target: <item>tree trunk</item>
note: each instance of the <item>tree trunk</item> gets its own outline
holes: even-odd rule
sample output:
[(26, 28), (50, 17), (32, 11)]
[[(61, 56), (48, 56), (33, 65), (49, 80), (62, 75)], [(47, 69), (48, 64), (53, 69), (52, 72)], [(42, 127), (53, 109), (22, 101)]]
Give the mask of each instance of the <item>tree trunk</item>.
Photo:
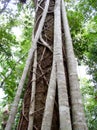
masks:
[[(30, 74), (28, 84), (25, 91), (24, 98), (21, 115), (20, 116), (20, 120), (18, 125), (17, 130), (69, 130), (87, 130), (87, 126), (86, 126), (82, 103), (81, 102), (81, 96), (79, 88), (78, 80), (76, 71), (75, 60), (72, 44), (67, 20), (66, 13), (63, 0), (34, 0), (36, 12), (35, 21), (34, 38), (33, 43), (35, 48), (30, 51), (31, 54), (30, 61), (28, 65), (26, 65), (27, 69), (28, 70), (30, 63), (31, 65)], [(7, 125), (6, 130), (11, 130), (12, 125), (15, 115), (17, 108), (13, 109), (13, 107)], [(19, 100), (17, 101), (17, 97), (14, 102), (18, 104)], [(24, 79), (21, 87), (21, 91), (22, 91), (24, 81)], [(27, 70), (26, 72), (25, 76), (26, 78)], [(19, 98), (20, 96), (21, 93), (19, 93)], [(10, 125), (10, 121), (11, 119), (11, 123)], [(18, 95), (15, 96), (18, 97)]]
[(65, 7), (64, 0), (62, 0), (62, 15), (64, 28), (66, 47), (67, 58), (68, 70), (68, 74), (70, 75), (68, 75), (70, 87), (71, 104), (72, 118), (72, 125), (74, 130), (87, 130), (87, 125), (86, 127), (84, 112), (83, 110), (82, 99), (80, 91), (78, 78), (76, 64), (73, 48), (72, 41), (69, 29), (68, 21), (67, 19)]
[[(52, 67), (53, 61), (53, 55), (52, 51), (53, 45), (54, 27), (54, 9), (55, 1), (53, 0), (51, 1), (50, 2), (49, 9), (46, 18), (42, 32), (40, 38), (37, 43), (37, 63), (36, 78), (36, 82), (35, 105), (35, 109), (33, 114), (34, 118), (33, 125), (33, 129), (37, 129), (38, 130), (42, 129), (44, 130), (44, 126), (43, 128), (41, 128), (42, 124), (43, 116), (45, 108), (46, 103), (47, 92), (49, 92), (49, 90), (48, 88), (50, 87), (49, 82), (50, 84), (50, 77), (51, 77), (53, 78), (54, 74), (53, 76), (50, 76), (51, 74)], [(18, 127), (18, 130), (24, 130), (28, 129), (29, 113), (29, 109), (31, 93), (31, 78), (28, 83), (29, 84), (30, 84), (27, 88), (25, 93), (24, 100), (24, 104), (21, 115)], [(54, 112), (52, 107), (52, 121), (49, 119), (51, 122), (51, 128), (48, 128), (54, 130), (59, 130), (59, 123), (58, 106), (57, 94), (56, 91), (57, 91), (56, 89), (53, 91), (55, 91), (54, 105)], [(35, 26), (35, 32), (36, 32), (38, 28), (39, 22), (42, 16), (43, 10), (39, 7), (37, 8), (36, 6), (37, 13), (36, 11)], [(40, 5), (43, 9), (45, 5), (45, 0), (40, 3)], [(55, 81), (55, 88), (56, 88), (56, 79)], [(51, 87), (53, 88), (52, 85), (52, 80), (51, 82)], [(32, 62), (32, 67), (30, 68), (33, 68), (33, 64)], [(31, 74), (29, 75), (32, 75), (32, 71), (31, 69)], [(51, 109), (47, 107), (46, 107), (47, 109)], [(51, 91), (50, 94), (51, 96)], [(34, 60), (34, 57), (33, 58)]]

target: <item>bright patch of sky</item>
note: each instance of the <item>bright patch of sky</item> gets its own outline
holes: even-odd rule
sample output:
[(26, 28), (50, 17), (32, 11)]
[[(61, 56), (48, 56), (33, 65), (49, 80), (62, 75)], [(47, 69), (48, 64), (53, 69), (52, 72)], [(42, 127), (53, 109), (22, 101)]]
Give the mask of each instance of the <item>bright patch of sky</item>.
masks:
[(16, 37), (17, 41), (20, 41), (22, 34), (22, 28), (18, 27), (13, 27), (11, 31), (13, 32)]
[(8, 5), (8, 7), (12, 8), (16, 11), (17, 10), (17, 6), (15, 5), (20, 1), (18, 0), (11, 0)]
[(89, 75), (85, 72), (87, 72), (87, 66), (81, 65), (82, 66), (77, 66), (78, 77), (81, 79), (84, 78), (90, 79), (90, 75)]
[(0, 102), (4, 99), (1, 99), (5, 97), (4, 90), (3, 92), (2, 88), (0, 88)]
[(14, 9), (12, 10), (17, 11), (17, 7), (16, 4), (20, 1), (18, 0), (10, 0), (10, 2), (7, 2), (6, 0), (5, 1), (1, 0), (0, 3), (0, 9), (1, 11), (4, 7), (6, 3), (7, 4), (8, 3), (8, 4), (6, 8), (7, 9)]
[(0, 71), (1, 73), (3, 69), (0, 65)]

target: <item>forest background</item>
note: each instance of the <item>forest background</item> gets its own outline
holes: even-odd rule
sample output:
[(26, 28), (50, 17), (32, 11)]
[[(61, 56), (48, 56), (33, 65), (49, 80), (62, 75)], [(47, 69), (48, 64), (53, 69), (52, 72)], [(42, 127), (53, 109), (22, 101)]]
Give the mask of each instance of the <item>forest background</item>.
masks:
[[(20, 3), (19, 1), (13, 0), (6, 0), (6, 2), (2, 0), (0, 0), (0, 89), (4, 91), (4, 96), (2, 100), (0, 100), (0, 129), (2, 129), (1, 127), (4, 120), (8, 119), (7, 118), (4, 114), (5, 111), (9, 111), (15, 95), (19, 81), (20, 77), (21, 77), (22, 73), (30, 46), (32, 41), (32, 34), (34, 26), (34, 10), (33, 3), (29, 0), (24, 4)], [(79, 66), (86, 66), (89, 77), (88, 79), (84, 77), (85, 78), (79, 78), (81, 86), (81, 90), (83, 97), (84, 108), (86, 116), (88, 126), (89, 130), (96, 130), (97, 128), (97, 1), (95, 0), (66, 0), (66, 6), (68, 17), (70, 27), (71, 35), (72, 36), (74, 49), (77, 60)], [(15, 127), (18, 121), (19, 117), (19, 112), (21, 108), (21, 103), (23, 99), (23, 95), (22, 93), (21, 100), (21, 101), (19, 105), (19, 110), (17, 114), (14, 126)], [(26, 89), (24, 88), (23, 92)], [(2, 93), (0, 93), (1, 97)], [(26, 87), (26, 82), (25, 85)]]

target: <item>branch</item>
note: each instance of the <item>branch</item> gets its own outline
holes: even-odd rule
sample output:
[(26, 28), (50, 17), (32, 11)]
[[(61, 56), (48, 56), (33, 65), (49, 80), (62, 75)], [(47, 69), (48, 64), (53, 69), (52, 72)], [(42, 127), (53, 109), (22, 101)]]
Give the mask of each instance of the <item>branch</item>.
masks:
[(43, 11), (43, 9), (40, 5), (43, 1), (44, 0), (40, 0), (39, 3), (37, 1), (36, 11), (37, 13), (39, 6)]
[(11, 0), (8, 0), (4, 2), (4, 7), (0, 10), (0, 14), (2, 14), (7, 7), (9, 3)]
[(46, 47), (52, 52), (52, 48), (47, 44), (47, 41), (46, 43), (42, 37), (42, 35), (40, 35), (40, 39), (42, 43), (39, 42), (40, 44)]
[(32, 79), (33, 82), (32, 83), (31, 98), (30, 105), (29, 113), (29, 117), (28, 130), (32, 130), (33, 129), (33, 125), (34, 115), (31, 113), (34, 113), (35, 103), (35, 98), (36, 84), (36, 76), (37, 62), (37, 51), (36, 49), (34, 56), (33, 70), (33, 74)]

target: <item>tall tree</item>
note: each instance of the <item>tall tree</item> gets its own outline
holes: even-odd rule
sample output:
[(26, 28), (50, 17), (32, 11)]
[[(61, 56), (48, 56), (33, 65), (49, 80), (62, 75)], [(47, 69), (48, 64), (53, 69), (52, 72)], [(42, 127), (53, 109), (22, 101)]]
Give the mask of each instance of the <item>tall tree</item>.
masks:
[(76, 130), (87, 130), (82, 103), (77, 74), (76, 67), (76, 63), (73, 50), (71, 37), (70, 34), (68, 22), (66, 15), (65, 5), (63, 0), (34, 0), (35, 8), (35, 26), (33, 38), (33, 43), (29, 53), (28, 57), (18, 88), (16, 95), (10, 114), (5, 130), (11, 130), (12, 125), (16, 114), (18, 105), (23, 87), (25, 79), (29, 68), (29, 79), (28, 84), (26, 88), (20, 120), (18, 126), (18, 130), (26, 129), (30, 130), (34, 129), (49, 130)]

